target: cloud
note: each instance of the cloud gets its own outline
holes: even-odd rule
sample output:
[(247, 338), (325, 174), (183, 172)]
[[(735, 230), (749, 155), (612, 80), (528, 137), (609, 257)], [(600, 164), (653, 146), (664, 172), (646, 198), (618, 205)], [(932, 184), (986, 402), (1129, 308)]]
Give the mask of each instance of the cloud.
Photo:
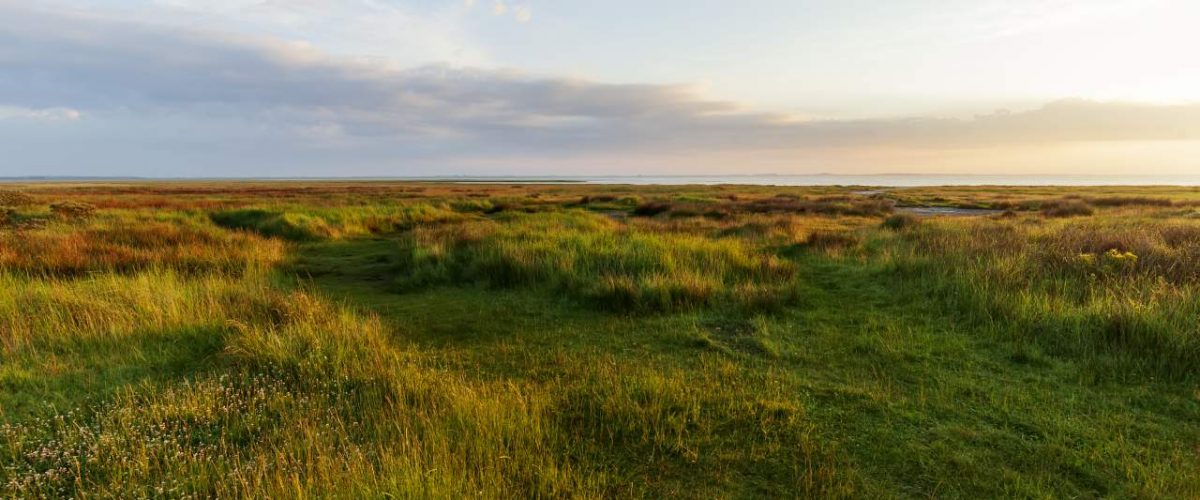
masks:
[[(364, 0), (107, 0), (117, 4), (133, 4), (121, 17), (184, 30), (207, 27), (230, 34), (306, 41), (330, 53), (344, 56), (383, 58), (403, 64), (413, 65), (452, 60), (458, 64), (485, 64), (489, 59), (486, 47), (475, 42), (466, 25), (468, 13), (477, 1), (469, 0), (460, 5), (452, 1), (425, 2)], [(121, 13), (118, 9), (108, 8), (104, 12)], [(65, 0), (74, 3), (86, 3), (75, 0)]]
[(1022, 145), (1090, 141), (1155, 141), (1200, 140), (1200, 103), (1168, 105), (1125, 102), (1104, 102), (1073, 99), (1053, 102), (1034, 109), (1019, 112), (999, 111), (966, 119), (928, 118), (910, 118), (883, 120), (837, 121), (801, 123), (784, 127), (802, 132), (807, 144), (845, 145), (850, 146), (875, 145), (933, 148), (981, 147), (1007, 145)]
[[(749, 110), (732, 102), (708, 99), (689, 86), (617, 84), (527, 74), (515, 71), (430, 65), (407, 67), (328, 54), (304, 43), (116, 19), (87, 13), (55, 14), (0, 4), (0, 59), (0, 108), (73, 120), (87, 114), (91, 140), (109, 139), (100, 151), (115, 159), (129, 159), (152, 144), (175, 154), (163, 156), (177, 162), (191, 152), (195, 162), (239, 164), (238, 172), (257, 162), (282, 165), (301, 161), (345, 165), (418, 160), (428, 165), (454, 165), (488, 157), (497, 161), (591, 155), (606, 158), (665, 155), (795, 158), (797, 154), (826, 155), (821, 151), (865, 149), (954, 150), (1094, 141), (1200, 141), (1200, 104), (1157, 105), (1067, 100), (1019, 112), (998, 112), (964, 119), (924, 117), (846, 121), (805, 120), (783, 114)], [(3, 136), (16, 143), (21, 129), (5, 129)], [(99, 161), (99, 154), (79, 153), (80, 160)], [(61, 141), (87, 141), (85, 136), (61, 136)]]
[(513, 8), (514, 12), (514, 17), (517, 21), (522, 23), (526, 23), (531, 21), (533, 16), (531, 7), (526, 5), (518, 6)]
[(37, 109), (21, 107), (0, 105), (0, 120), (11, 119), (46, 121), (52, 122), (59, 121), (63, 121), (68, 122), (81, 120), (83, 116), (81, 112), (75, 109), (59, 107)]
[(495, 0), (493, 6), (493, 14), (498, 16), (503, 15), (508, 12), (508, 7), (503, 0)]

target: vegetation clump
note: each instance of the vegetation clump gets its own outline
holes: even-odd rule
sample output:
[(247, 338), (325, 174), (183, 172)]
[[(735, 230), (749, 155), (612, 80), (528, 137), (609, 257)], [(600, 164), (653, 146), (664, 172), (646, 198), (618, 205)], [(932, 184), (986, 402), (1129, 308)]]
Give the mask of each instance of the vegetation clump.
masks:
[(852, 233), (845, 231), (815, 231), (806, 238), (805, 244), (810, 247), (826, 250), (835, 250), (848, 248), (856, 246), (860, 243), (860, 239)]
[(19, 191), (5, 190), (0, 190), (0, 207), (5, 207), (9, 208), (29, 206), (34, 204), (35, 202), (34, 198), (30, 195)]
[(96, 207), (90, 203), (71, 201), (62, 201), (50, 205), (50, 210), (53, 215), (61, 220), (72, 221), (77, 221), (87, 219), (94, 215)]
[(306, 214), (289, 212), (278, 212), (256, 209), (241, 210), (215, 213), (210, 216), (216, 224), (225, 227), (239, 229), (250, 230), (269, 237), (277, 237), (294, 241), (314, 241), (328, 238), (334, 236), (334, 229), (323, 219)]
[(916, 215), (900, 213), (902, 214), (895, 214), (888, 217), (883, 221), (882, 226), (884, 228), (896, 231), (912, 227), (920, 224), (920, 220)]
[(789, 213), (875, 217), (890, 214), (893, 210), (894, 204), (893, 200), (868, 197), (846, 196), (824, 196), (811, 199), (803, 198), (792, 195), (778, 195), (771, 198), (760, 199), (747, 202), (743, 204), (750, 213), (777, 213), (782, 212)]
[(159, 268), (166, 268), (185, 273), (220, 271), (238, 273), (275, 264), (282, 259), (283, 249), (280, 243), (249, 234), (228, 232), (198, 223), (190, 225), (181, 221), (171, 223), (141, 219), (143, 220), (91, 222), (81, 227), (52, 227), (36, 232), (0, 233), (0, 268), (43, 275), (72, 276), (96, 272), (130, 273)]
[[(419, 224), (434, 224), (463, 218), (460, 209), (440, 204), (418, 203), (407, 203), (401, 205), (367, 208), (363, 207), (335, 210), (322, 210), (309, 207), (302, 210), (281, 210), (254, 208), (218, 211), (209, 214), (209, 218), (217, 225), (226, 228), (251, 231), (264, 236), (296, 242), (311, 242), (360, 236), (391, 234), (408, 229)], [(495, 207), (490, 200), (482, 200), (487, 205), (476, 207), (483, 211), (492, 211)]]
[(698, 306), (733, 305), (755, 308), (776, 306), (788, 300), (794, 272), (789, 264), (768, 255), (759, 255), (735, 241), (711, 241), (701, 237), (654, 233), (620, 227), (605, 218), (581, 212), (510, 217), (500, 222), (477, 222), (435, 229), (418, 229), (403, 241), (402, 260), (407, 271), (398, 281), (407, 289), (431, 283), (483, 283), (498, 286), (544, 285), (615, 309), (656, 311)]
[(1094, 210), (1092, 206), (1081, 200), (1065, 199), (1045, 203), (1041, 205), (1041, 210), (1042, 214), (1048, 217), (1067, 217), (1090, 216), (1094, 214)]
[(1189, 364), (1200, 362), (1200, 337), (1194, 335), (1192, 315), (1200, 312), (1191, 299), (1200, 296), (1200, 268), (1195, 263), (1200, 253), (1200, 226), (1140, 220), (1117, 223), (1109, 221), (1084, 224), (1059, 223), (1021, 226), (999, 222), (988, 224), (941, 224), (910, 236), (929, 255), (914, 262), (937, 262), (936, 273), (945, 277), (954, 303), (964, 307), (964, 313), (1008, 335), (1028, 336), (1028, 332), (1043, 332), (1028, 339), (1051, 352), (1093, 355), (1097, 363), (1119, 363), (1131, 370), (1148, 372), (1170, 377), (1191, 377)]
[(578, 205), (586, 205), (594, 203), (610, 203), (618, 200), (618, 197), (614, 195), (608, 195), (602, 194), (600, 195), (585, 195), (579, 199)]
[(636, 216), (645, 217), (651, 217), (668, 212), (672, 209), (672, 204), (668, 202), (646, 202), (638, 205), (633, 209), (632, 214)]
[(1138, 261), (1138, 255), (1128, 251), (1122, 252), (1115, 249), (1111, 249), (1099, 255), (1092, 253), (1083, 253), (1078, 256), (1080, 262), (1086, 271), (1104, 274), (1109, 274), (1130, 272), (1135, 269)]
[(1122, 207), (1135, 206), (1158, 207), (1173, 207), (1175, 204), (1171, 199), (1167, 198), (1140, 196), (1109, 196), (1107, 197), (1093, 197), (1086, 200), (1089, 204), (1099, 207)]

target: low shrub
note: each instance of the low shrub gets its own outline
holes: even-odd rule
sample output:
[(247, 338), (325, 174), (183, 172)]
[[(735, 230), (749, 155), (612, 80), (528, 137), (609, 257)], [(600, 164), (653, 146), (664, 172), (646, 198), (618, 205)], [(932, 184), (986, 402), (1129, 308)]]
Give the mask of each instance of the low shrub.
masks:
[(88, 218), (95, 214), (96, 207), (88, 203), (72, 201), (64, 201), (55, 203), (50, 206), (51, 213), (58, 218), (64, 220), (80, 220)]
[(680, 205), (674, 206), (669, 212), (669, 216), (682, 218), (693, 217), (698, 217), (714, 211), (708, 210), (702, 205), (691, 203)]
[(507, 201), (497, 201), (492, 204), (492, 207), (484, 211), (484, 213), (490, 215), (508, 211), (523, 210), (525, 207), (519, 203)]
[[(282, 260), (283, 248), (279, 241), (266, 239), (254, 234), (224, 231), (209, 225), (195, 225), (143, 220), (99, 221), (67, 227), (57, 227), (35, 232), (17, 231), (0, 233), (0, 269), (50, 275), (79, 275), (96, 271), (129, 272), (150, 269), (171, 269), (189, 273), (204, 272), (240, 273), (251, 267), (265, 267)], [(29, 225), (40, 218), (17, 222), (19, 229), (35, 229)]]
[(895, 204), (892, 200), (884, 199), (843, 196), (828, 196), (815, 199), (803, 199), (793, 196), (780, 195), (775, 197), (736, 204), (732, 207), (753, 213), (784, 213), (807, 214), (859, 216), (871, 217), (885, 215), (892, 212)]
[(28, 206), (34, 204), (34, 200), (32, 196), (22, 192), (16, 191), (0, 190), (0, 207), (19, 207)]
[(1086, 201), (1093, 206), (1104, 207), (1143, 206), (1164, 207), (1170, 207), (1174, 205), (1172, 200), (1165, 198), (1121, 196), (1112, 196), (1110, 197), (1102, 197), (1090, 198)]
[(617, 196), (613, 195), (584, 195), (577, 204), (586, 205), (592, 203), (605, 203), (617, 201)]
[(636, 216), (647, 217), (651, 217), (670, 211), (672, 208), (672, 204), (665, 202), (646, 202), (635, 207), (632, 213)]
[(847, 231), (828, 231), (820, 230), (812, 233), (804, 243), (808, 247), (826, 250), (841, 249), (857, 246), (860, 242), (859, 238), (854, 234)]
[(487, 213), (495, 208), (493, 203), (488, 199), (469, 199), (465, 198), (455, 200), (450, 203), (450, 207), (455, 211), (465, 213)]
[(882, 224), (882, 227), (893, 230), (900, 230), (918, 225), (920, 223), (920, 219), (916, 215), (900, 213), (901, 214), (894, 214), (886, 218)]
[(1094, 214), (1094, 208), (1084, 201), (1071, 199), (1063, 199), (1042, 204), (1041, 209), (1042, 214), (1048, 217), (1063, 217), (1090, 216)]

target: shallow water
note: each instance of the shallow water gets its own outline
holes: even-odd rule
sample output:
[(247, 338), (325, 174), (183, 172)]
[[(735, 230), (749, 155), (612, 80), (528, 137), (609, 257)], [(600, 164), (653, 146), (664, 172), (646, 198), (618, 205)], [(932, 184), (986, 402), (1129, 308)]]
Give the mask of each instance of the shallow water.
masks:
[(1002, 214), (1001, 210), (966, 208), (941, 207), (896, 207), (896, 212), (910, 214), (920, 216), (988, 216)]

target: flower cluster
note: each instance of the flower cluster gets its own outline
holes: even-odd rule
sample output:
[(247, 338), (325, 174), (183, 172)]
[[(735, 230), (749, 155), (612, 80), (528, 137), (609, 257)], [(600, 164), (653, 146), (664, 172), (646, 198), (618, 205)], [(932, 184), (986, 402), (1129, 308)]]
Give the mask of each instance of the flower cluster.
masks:
[(1135, 269), (1138, 261), (1138, 255), (1127, 251), (1123, 252), (1116, 249), (1111, 249), (1106, 252), (1101, 254), (1089, 253), (1083, 253), (1078, 255), (1078, 260), (1085, 269), (1090, 272), (1103, 275), (1120, 273)]

